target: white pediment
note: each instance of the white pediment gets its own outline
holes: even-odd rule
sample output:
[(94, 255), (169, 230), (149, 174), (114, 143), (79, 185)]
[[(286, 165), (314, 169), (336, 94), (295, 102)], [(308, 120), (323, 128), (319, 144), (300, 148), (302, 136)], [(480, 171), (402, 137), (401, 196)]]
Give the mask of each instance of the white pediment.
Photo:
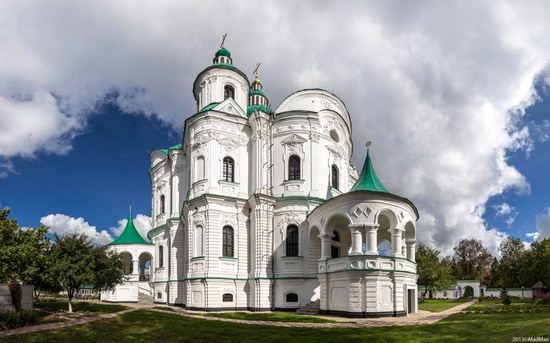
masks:
[(230, 98), (228, 98), (213, 108), (213, 110), (222, 112), (230, 114), (247, 118), (246, 114), (237, 103), (236, 103), (234, 99)]
[(286, 138), (282, 141), (282, 144), (286, 145), (287, 144), (302, 144), (308, 141), (307, 140), (307, 139), (296, 134), (292, 134), (292, 135)]

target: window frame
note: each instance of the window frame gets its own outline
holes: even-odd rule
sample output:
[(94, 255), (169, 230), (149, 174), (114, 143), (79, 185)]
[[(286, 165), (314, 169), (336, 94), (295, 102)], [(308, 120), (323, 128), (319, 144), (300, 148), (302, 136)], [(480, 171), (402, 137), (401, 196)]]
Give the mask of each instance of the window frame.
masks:
[(229, 156), (227, 156), (223, 158), (222, 163), (222, 180), (228, 182), (234, 183), (235, 181), (235, 162), (233, 158)]
[(235, 87), (229, 84), (225, 84), (227, 85), (224, 85), (224, 100), (228, 100), (226, 99), (231, 98), (234, 100), (235, 100)]
[(296, 155), (291, 155), (288, 160), (288, 180), (301, 180), (301, 160), (300, 156)]
[(337, 190), (339, 190), (339, 168), (335, 165), (337, 164), (332, 164), (331, 169), (331, 187)]
[(235, 240), (234, 231), (233, 227), (227, 225), (222, 228), (222, 256), (225, 257), (235, 257)]
[[(234, 299), (234, 295), (231, 293), (223, 293), (222, 296), (222, 303), (233, 303)], [(230, 300), (227, 300), (226, 296), (230, 296)]]
[(298, 226), (294, 224), (289, 224), (286, 229), (285, 250), (285, 256), (290, 257), (295, 257), (299, 256), (299, 230)]
[(159, 256), (158, 263), (158, 268), (163, 268), (164, 266), (164, 249), (163, 245), (159, 245), (158, 250), (158, 258)]

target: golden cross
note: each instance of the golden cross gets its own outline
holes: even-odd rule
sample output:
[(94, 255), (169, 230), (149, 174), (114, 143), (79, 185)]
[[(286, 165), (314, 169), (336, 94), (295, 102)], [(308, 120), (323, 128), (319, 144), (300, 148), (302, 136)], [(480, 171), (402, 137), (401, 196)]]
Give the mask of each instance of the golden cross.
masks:
[(258, 63), (257, 62), (255, 70), (252, 72), (254, 73), (256, 78), (258, 78), (258, 70), (261, 64), (261, 63), (262, 62)]
[(367, 149), (369, 148), (372, 143), (371, 141), (367, 141), (366, 145)]
[(226, 40), (227, 33), (224, 33), (222, 37), (222, 41), (220, 47), (220, 48), (224, 48), (225, 38)]

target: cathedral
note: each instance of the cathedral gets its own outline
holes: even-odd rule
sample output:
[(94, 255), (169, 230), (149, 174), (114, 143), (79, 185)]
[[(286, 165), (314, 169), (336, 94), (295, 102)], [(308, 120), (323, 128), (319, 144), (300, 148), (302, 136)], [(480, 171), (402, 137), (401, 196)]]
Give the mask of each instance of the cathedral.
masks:
[(210, 65), (198, 74), (192, 87), (197, 112), (186, 119), (181, 144), (151, 152), (149, 173), (151, 182), (152, 228), (147, 235), (148, 241), (139, 235), (130, 216), (125, 231), (109, 246), (124, 254), (127, 281), (112, 290), (102, 292), (102, 300), (114, 302), (150, 302), (181, 306), (189, 310), (208, 311), (297, 311), (308, 309), (319, 313), (357, 317), (399, 316), (417, 312), (417, 293), (415, 253), (417, 210), (412, 202), (387, 190), (376, 175), (369, 151), (359, 174), (351, 163), (353, 147), (351, 118), (344, 103), (335, 95), (323, 89), (304, 89), (292, 93), (273, 111), (256, 70), (253, 82), (233, 64), (232, 54), (222, 44)]

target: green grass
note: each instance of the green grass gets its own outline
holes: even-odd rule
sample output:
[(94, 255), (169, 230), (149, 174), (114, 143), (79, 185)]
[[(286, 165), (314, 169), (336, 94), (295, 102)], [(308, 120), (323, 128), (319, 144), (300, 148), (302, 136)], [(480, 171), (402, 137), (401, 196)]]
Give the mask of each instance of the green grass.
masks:
[[(80, 301), (73, 301), (73, 310), (74, 312), (90, 314), (104, 314), (118, 312), (124, 310), (129, 308), (123, 305), (115, 304), (109, 304), (92, 302)], [(46, 301), (44, 302), (39, 302), (35, 304), (35, 308), (42, 309), (46, 311), (53, 312), (57, 312), (61, 310), (68, 311), (68, 301)]]
[(451, 308), (461, 304), (465, 302), (470, 301), (470, 299), (454, 299), (450, 300), (438, 299), (427, 299), (418, 302), (419, 310), (423, 310), (433, 312), (440, 312)]
[(543, 312), (550, 313), (550, 305), (547, 304), (535, 305), (533, 301), (519, 301), (521, 300), (514, 301), (509, 305), (504, 305), (500, 299), (486, 299), (481, 302), (471, 305), (462, 311), (470, 311), (486, 313), (492, 313), (531, 312)]
[(290, 313), (281, 312), (259, 313), (233, 312), (225, 312), (221, 313), (207, 313), (201, 315), (214, 317), (236, 319), (258, 321), (294, 322), (315, 323), (339, 323), (336, 321), (324, 318), (312, 316), (307, 316)]
[(179, 316), (175, 314), (138, 310), (113, 318), (67, 328), (3, 338), (3, 342), (57, 342), (61, 343), (72, 342), (82, 343), (88, 342), (245, 342), (349, 342), (512, 342), (512, 337), (550, 337), (550, 314), (456, 314), (431, 325), (421, 325), (390, 327), (379, 327), (336, 329), (271, 327), (262, 325), (250, 325), (209, 321)]

